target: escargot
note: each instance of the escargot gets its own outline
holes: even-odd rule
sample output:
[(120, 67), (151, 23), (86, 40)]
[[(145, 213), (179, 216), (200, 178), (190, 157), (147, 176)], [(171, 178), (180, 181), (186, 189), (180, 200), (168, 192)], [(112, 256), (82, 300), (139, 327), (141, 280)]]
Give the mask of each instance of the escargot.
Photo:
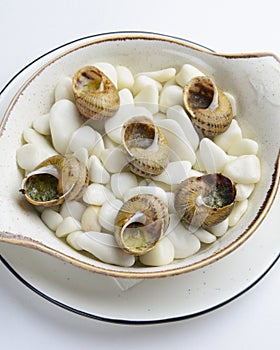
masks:
[(130, 254), (143, 255), (154, 248), (163, 236), (169, 225), (169, 218), (168, 209), (165, 203), (159, 198), (150, 194), (139, 194), (126, 201), (120, 209), (116, 217), (115, 224), (115, 230), (114, 235), (119, 246), (126, 252)]
[(76, 105), (81, 115), (87, 119), (94, 119), (99, 120), (113, 116), (118, 110), (120, 103), (119, 95), (117, 89), (113, 83), (104, 73), (94, 66), (86, 66), (76, 72), (73, 78), (72, 84)]
[(43, 161), (30, 173), (23, 179), (20, 191), (24, 194), (26, 200), (32, 204), (37, 206), (41, 205), (47, 207), (62, 204), (66, 199), (71, 200), (81, 198), (89, 182), (88, 171), (86, 166), (75, 157), (71, 155), (55, 155)]
[(194, 125), (202, 134), (204, 136), (211, 138), (222, 133), (228, 129), (233, 117), (231, 103), (225, 94), (214, 82), (209, 76), (199, 76), (190, 80), (189, 84), (186, 84), (183, 90), (183, 99), (186, 110), (189, 115), (191, 120)]
[(149, 119), (145, 117), (135, 117), (128, 121), (123, 127), (122, 139), (123, 145), (127, 155), (128, 165), (132, 172), (140, 176), (151, 177), (161, 174), (169, 162), (169, 152), (168, 143), (161, 129), (157, 126)]
[(235, 187), (231, 180), (221, 174), (209, 174), (197, 177), (191, 177), (183, 181), (178, 187), (175, 193), (174, 200), (174, 206), (181, 218), (181, 221), (194, 231), (200, 227), (207, 227), (215, 225), (221, 222), (227, 218), (233, 209), (236, 193)]

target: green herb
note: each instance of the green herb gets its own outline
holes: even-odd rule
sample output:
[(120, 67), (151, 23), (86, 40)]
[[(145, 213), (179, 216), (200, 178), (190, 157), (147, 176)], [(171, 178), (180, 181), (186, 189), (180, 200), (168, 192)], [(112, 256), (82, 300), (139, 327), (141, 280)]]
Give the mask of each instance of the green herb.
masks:
[(57, 190), (58, 186), (58, 179), (55, 177), (49, 174), (36, 174), (38, 175), (31, 176), (26, 185), (26, 193), (29, 197), (35, 201), (41, 202), (45, 202), (53, 200), (58, 199), (60, 195)]

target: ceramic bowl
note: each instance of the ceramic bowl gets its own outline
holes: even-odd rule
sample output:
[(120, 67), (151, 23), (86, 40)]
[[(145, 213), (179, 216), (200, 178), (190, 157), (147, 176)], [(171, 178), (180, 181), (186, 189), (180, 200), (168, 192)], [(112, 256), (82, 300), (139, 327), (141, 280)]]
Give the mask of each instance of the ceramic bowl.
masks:
[[(116, 277), (135, 278), (145, 278), (169, 276), (188, 272), (208, 265), (238, 249), (257, 229), (266, 216), (276, 195), (279, 184), (280, 83), (280, 62), (276, 55), (269, 53), (260, 53), (228, 55), (216, 53), (182, 39), (162, 35), (145, 33), (110, 33), (110, 34), (98, 35), (78, 43), (40, 67), (21, 87), (5, 112), (0, 132), (0, 162), (1, 172), (0, 195), (0, 241), (26, 246), (52, 255), (74, 265), (91, 271)], [(22, 131), (31, 125), (34, 116), (48, 112), (53, 102), (53, 90), (62, 75), (72, 76), (80, 67), (85, 66), (93, 60), (125, 65), (135, 72), (159, 70), (168, 67), (174, 67), (178, 69), (185, 63), (189, 63), (210, 74), (221, 88), (231, 93), (236, 98), (238, 114), (237, 119), (245, 135), (257, 141), (259, 145), (259, 157), (261, 161), (261, 178), (250, 200), (249, 208), (237, 225), (233, 227), (213, 244), (189, 258), (177, 260), (168, 265), (160, 267), (132, 267), (128, 268), (110, 265), (76, 251), (59, 239), (44, 225), (36, 211), (18, 194), (22, 178), (22, 174), (16, 163), (16, 150), (22, 145)]]

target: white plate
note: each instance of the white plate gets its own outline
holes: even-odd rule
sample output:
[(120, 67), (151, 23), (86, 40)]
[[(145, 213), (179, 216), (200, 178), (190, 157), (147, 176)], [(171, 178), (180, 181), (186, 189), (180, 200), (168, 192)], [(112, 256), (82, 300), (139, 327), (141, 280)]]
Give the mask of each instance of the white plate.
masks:
[[(279, 257), (280, 245), (280, 236), (277, 231), (278, 217), (280, 208), (278, 195), (271, 210), (260, 228), (237, 250), (221, 260), (206, 267), (180, 276), (142, 281), (126, 291), (122, 291), (115, 282), (115, 279), (85, 271), (45, 254), (26, 248), (2, 243), (0, 247), (1, 259), (6, 266), (25, 284), (43, 297), (67, 309), (85, 316), (107, 321), (123, 323), (148, 323), (173, 321), (196, 316), (223, 305), (240, 295), (258, 282), (267, 271), (272, 267)], [(1, 94), (0, 103), (1, 111), (4, 112), (15, 93), (30, 74), (46, 61), (50, 59), (53, 54), (89, 39), (84, 38), (63, 46), (39, 58), (27, 66), (12, 79)]]

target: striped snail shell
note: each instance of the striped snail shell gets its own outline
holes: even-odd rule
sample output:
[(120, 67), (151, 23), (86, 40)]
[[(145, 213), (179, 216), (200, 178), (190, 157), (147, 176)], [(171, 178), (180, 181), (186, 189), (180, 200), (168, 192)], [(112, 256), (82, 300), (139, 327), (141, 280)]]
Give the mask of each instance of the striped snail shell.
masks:
[(194, 231), (200, 227), (207, 227), (215, 225), (221, 222), (227, 218), (233, 209), (236, 192), (235, 186), (230, 179), (220, 174), (208, 174), (197, 177), (191, 177), (183, 181), (178, 187), (175, 193), (174, 206), (181, 218), (181, 221)]
[(42, 162), (30, 173), (23, 179), (20, 191), (24, 194), (27, 201), (34, 205), (48, 207), (61, 204), (66, 200), (72, 200), (81, 198), (89, 182), (88, 171), (85, 165), (79, 161), (76, 157), (69, 155), (64, 156), (60, 155), (55, 155)]
[(183, 92), (183, 99), (186, 110), (189, 115), (191, 120), (194, 125), (203, 136), (211, 138), (222, 133), (228, 129), (233, 117), (231, 104), (228, 98), (220, 88), (216, 86), (213, 80), (207, 76), (199, 76), (190, 80), (190, 82), (185, 85)]
[(77, 108), (83, 117), (90, 119), (101, 120), (113, 116), (119, 108), (120, 102), (118, 91), (113, 83), (104, 73), (94, 66), (86, 66), (76, 72), (73, 78), (72, 85)]
[(150, 194), (140, 194), (131, 198), (123, 204), (117, 215), (115, 222), (115, 237), (118, 244), (124, 251), (130, 254), (143, 255), (155, 247), (164, 234), (169, 224), (169, 218), (168, 209), (164, 202), (161, 199)]
[(161, 129), (157, 126), (149, 119), (145, 117), (135, 117), (130, 120), (124, 125), (122, 137), (123, 145), (127, 155), (129, 168), (134, 173), (141, 176), (152, 177), (161, 174), (169, 162), (169, 150), (167, 141)]

